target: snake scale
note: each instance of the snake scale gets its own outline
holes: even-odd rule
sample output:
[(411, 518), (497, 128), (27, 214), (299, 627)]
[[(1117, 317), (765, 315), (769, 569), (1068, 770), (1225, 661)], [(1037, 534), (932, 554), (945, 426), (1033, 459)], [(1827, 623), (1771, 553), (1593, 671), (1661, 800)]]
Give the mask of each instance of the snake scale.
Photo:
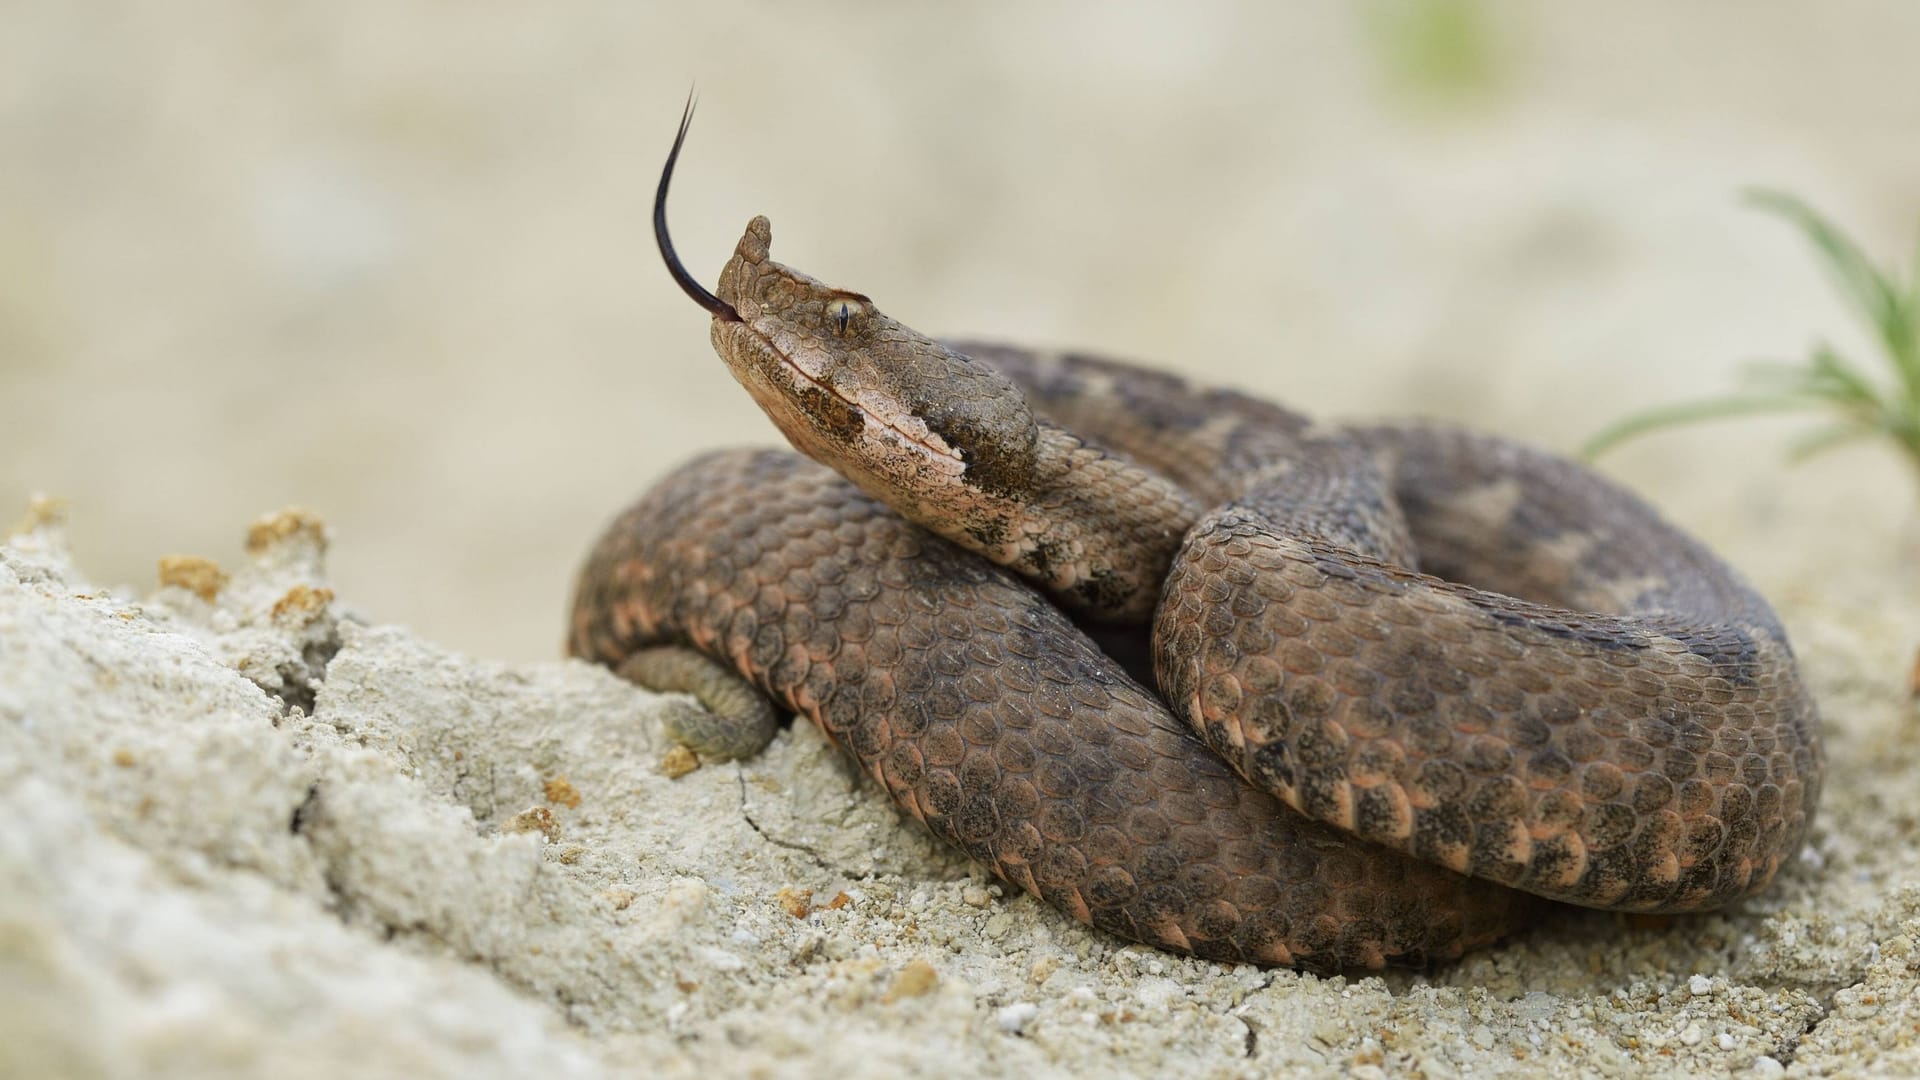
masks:
[[(1542, 899), (1649, 913), (1709, 910), (1761, 890), (1799, 847), (1816, 805), (1823, 767), (1817, 717), (1776, 614), (1732, 569), (1630, 494), (1577, 465), (1509, 441), (1432, 424), (1324, 425), (1263, 401), (1106, 360), (928, 338), (879, 312), (866, 296), (827, 286), (770, 259), (771, 226), (754, 218), (711, 294), (682, 268), (665, 233), (665, 193), (687, 129), (685, 118), (657, 190), (655, 232), (675, 280), (711, 313), (714, 349), (803, 456), (769, 450), (711, 453), (673, 472), (603, 534), (576, 583), (569, 650), (652, 686), (701, 689), (707, 701), (742, 711), (738, 680), (817, 725), (933, 834), (1071, 917), (1124, 937), (1213, 959), (1326, 970), (1441, 961), (1509, 934)], [(747, 754), (772, 734), (770, 711), (741, 727), (684, 717), (686, 738), (721, 757)]]

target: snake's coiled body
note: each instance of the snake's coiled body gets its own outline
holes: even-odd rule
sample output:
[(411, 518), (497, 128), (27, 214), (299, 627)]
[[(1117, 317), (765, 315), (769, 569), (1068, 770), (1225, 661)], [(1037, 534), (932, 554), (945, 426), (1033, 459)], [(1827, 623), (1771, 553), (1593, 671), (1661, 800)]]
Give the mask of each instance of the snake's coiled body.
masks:
[[(672, 474), (603, 535), (576, 585), (571, 651), (632, 672), (652, 646), (691, 646), (816, 723), (933, 833), (1069, 915), (1129, 938), (1212, 958), (1327, 969), (1448, 958), (1507, 933), (1538, 897), (1645, 912), (1707, 910), (1763, 888), (1801, 844), (1823, 775), (1816, 716), (1775, 615), (1734, 571), (1630, 495), (1578, 466), (1503, 440), (1425, 425), (1325, 426), (1258, 400), (1112, 362), (929, 340), (844, 292), (771, 261), (768, 223), (755, 219), (710, 295), (717, 352), (795, 445), (824, 465), (770, 450), (709, 455)], [(1100, 649), (1055, 604), (1091, 623), (1150, 624), (1153, 693)]]
[(1157, 683), (1170, 702), (1243, 775), (1305, 814), (1411, 855), (1556, 899), (1593, 906), (1676, 911), (1714, 908), (1764, 886), (1798, 847), (1817, 800), (1821, 768), (1816, 711), (1800, 682), (1785, 634), (1767, 603), (1706, 547), (1670, 526), (1641, 501), (1583, 467), (1505, 440), (1422, 423), (1321, 430), (1271, 405), (1098, 361), (975, 347), (1036, 399), (1128, 452), (1178, 463), (1208, 498), (1229, 500), (1190, 529), (1162, 596), (1155, 627)]
[[(1261, 404), (1114, 364), (974, 348), (1024, 385), (1035, 402), (1100, 432), (1142, 458), (1181, 462), (1203, 495), (1218, 495), (1211, 470), (1274, 468), (1250, 461), (1284, 449), (1353, 463), (1352, 445), (1392, 470), (1400, 527), (1377, 524), (1380, 511), (1326, 483), (1292, 513), (1345, 531), (1349, 546), (1285, 536), (1271, 518), (1290, 509), (1286, 496), (1227, 503), (1193, 528), (1164, 590), (1153, 656), (1164, 690), (1215, 750), (1319, 824), (1249, 786), (1055, 608), (1009, 574), (907, 523), (824, 467), (780, 451), (736, 452), (701, 458), (667, 479), (607, 531), (579, 579), (571, 649), (611, 665), (650, 642), (685, 642), (735, 668), (778, 702), (818, 723), (912, 816), (1004, 878), (1077, 918), (1129, 938), (1221, 959), (1330, 968), (1447, 958), (1508, 932), (1528, 906), (1527, 897), (1477, 877), (1595, 906), (1676, 911), (1715, 906), (1762, 887), (1796, 847), (1812, 812), (1821, 770), (1814, 717), (1771, 612), (1723, 565), (1626, 494), (1573, 465), (1493, 439), (1422, 426), (1321, 431)], [(1352, 549), (1352, 537), (1395, 532), (1430, 566), (1466, 581), (1620, 612), (1582, 616), (1420, 576)]]
[(734, 666), (778, 702), (819, 724), (910, 815), (997, 874), (1072, 916), (1125, 937), (1221, 959), (1336, 966), (1449, 957), (1504, 934), (1519, 912), (1520, 894), (1380, 851), (1296, 815), (1241, 780), (1052, 606), (1007, 573), (907, 523), (826, 468), (783, 451), (726, 452), (699, 459), (671, 475), (607, 531), (581, 579), (571, 645), (576, 654), (612, 663), (643, 642), (684, 641)]

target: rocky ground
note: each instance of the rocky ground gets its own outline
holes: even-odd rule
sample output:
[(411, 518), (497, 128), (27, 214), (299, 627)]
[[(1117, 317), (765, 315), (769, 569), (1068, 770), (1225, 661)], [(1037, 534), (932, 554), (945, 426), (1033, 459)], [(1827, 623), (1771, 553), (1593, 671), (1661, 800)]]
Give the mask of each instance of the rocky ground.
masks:
[(169, 558), (145, 600), (90, 585), (68, 557), (59, 509), (41, 502), (0, 556), (0, 1076), (440, 1075), (1074, 1075), (1633, 1076), (1906, 1074), (1920, 1069), (1920, 795), (1912, 764), (1920, 727), (1900, 685), (1914, 628), (1791, 600), (1785, 610), (1830, 723), (1831, 773), (1821, 817), (1801, 860), (1765, 895), (1725, 914), (1677, 919), (1560, 911), (1515, 941), (1432, 972), (1327, 978), (1180, 959), (1101, 935), (993, 882), (908, 824), (809, 726), (794, 727), (757, 760), (690, 771), (659, 733), (649, 696), (579, 662), (508, 665), (465, 657), (355, 610), (326, 580), (326, 526), (297, 510), (264, 517), (248, 531), (246, 560), (229, 573), (208, 559)]

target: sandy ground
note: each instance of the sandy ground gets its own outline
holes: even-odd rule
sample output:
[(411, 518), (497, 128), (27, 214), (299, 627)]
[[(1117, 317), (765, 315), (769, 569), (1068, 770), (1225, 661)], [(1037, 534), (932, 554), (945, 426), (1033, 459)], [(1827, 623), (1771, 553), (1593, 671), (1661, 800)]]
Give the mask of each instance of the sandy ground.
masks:
[[(1780, 605), (1829, 720), (1832, 779), (1805, 861), (1766, 896), (1729, 915), (1659, 922), (1568, 912), (1506, 947), (1434, 973), (1343, 981), (1216, 967), (1121, 945), (999, 889), (910, 829), (804, 728), (755, 761), (668, 780), (646, 700), (595, 671), (554, 662), (568, 579), (596, 528), (646, 482), (699, 448), (774, 437), (706, 348), (705, 319), (666, 283), (646, 238), (647, 196), (689, 82), (703, 98), (673, 209), (682, 254), (709, 281), (751, 213), (773, 217), (776, 257), (857, 289), (921, 328), (1094, 347), (1234, 383), (1325, 414), (1434, 412), (1563, 448), (1630, 408), (1720, 387), (1746, 358), (1799, 355), (1816, 335), (1864, 351), (1794, 235), (1737, 204), (1749, 184), (1790, 188), (1829, 210), (1882, 255), (1905, 254), (1920, 216), (1920, 100), (1909, 91), (1920, 9), (1904, 3), (1750, 4), (1485, 5), (1472, 64), (1420, 52), (1405, 4), (982, 5), (936, 14), (907, 5), (19, 4), (0, 17), (0, 510), (45, 490), (70, 500), (72, 528), (29, 530), (0, 553), (0, 1075), (822, 1073), (974, 1072), (1394, 1075), (1920, 1073), (1919, 723), (1903, 693), (1920, 626), (1920, 536), (1910, 478), (1867, 447), (1788, 471), (1774, 464), (1792, 426), (1742, 423), (1647, 440), (1606, 463), (1738, 563)], [(237, 557), (238, 524), (293, 502), (316, 508), (338, 538), (327, 570), (300, 518)], [(180, 551), (220, 558), (232, 580), (176, 559), (155, 593), (155, 560)]]
[(1801, 597), (1784, 609), (1830, 722), (1831, 784), (1803, 857), (1764, 896), (1712, 917), (1633, 917), (1562, 909), (1511, 942), (1432, 972), (1327, 978), (1181, 959), (1099, 934), (996, 884), (903, 820), (807, 725), (782, 734), (761, 758), (679, 774), (646, 695), (583, 663), (478, 661), (355, 615), (325, 577), (319, 520), (283, 512), (252, 527), (245, 560), (169, 562), (164, 586), (143, 601), (88, 585), (69, 562), (62, 527), (42, 506), (35, 525), (0, 549), (0, 1076), (653, 1075), (1392, 1076), (1899, 1075), (1920, 1071), (1920, 793), (1911, 769), (1920, 727), (1896, 684), (1920, 618), (1872, 616)]

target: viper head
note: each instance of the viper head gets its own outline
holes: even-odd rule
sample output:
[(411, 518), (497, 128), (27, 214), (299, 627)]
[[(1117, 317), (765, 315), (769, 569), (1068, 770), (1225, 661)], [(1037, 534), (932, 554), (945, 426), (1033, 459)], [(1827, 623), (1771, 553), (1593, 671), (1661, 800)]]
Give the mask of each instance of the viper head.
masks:
[(827, 285), (770, 259), (771, 227), (766, 217), (754, 217), (721, 274), (717, 294), (705, 291), (679, 263), (667, 235), (664, 208), (669, 181), (691, 117), (691, 102), (656, 192), (655, 227), (663, 256), (680, 286), (713, 315), (712, 342), (723, 361), (795, 447), (841, 472), (870, 493), (908, 512), (934, 488), (950, 491), (955, 484), (994, 497), (1009, 497), (1025, 490), (1031, 476), (1038, 427), (1021, 392), (1004, 377), (881, 313), (865, 295)]

